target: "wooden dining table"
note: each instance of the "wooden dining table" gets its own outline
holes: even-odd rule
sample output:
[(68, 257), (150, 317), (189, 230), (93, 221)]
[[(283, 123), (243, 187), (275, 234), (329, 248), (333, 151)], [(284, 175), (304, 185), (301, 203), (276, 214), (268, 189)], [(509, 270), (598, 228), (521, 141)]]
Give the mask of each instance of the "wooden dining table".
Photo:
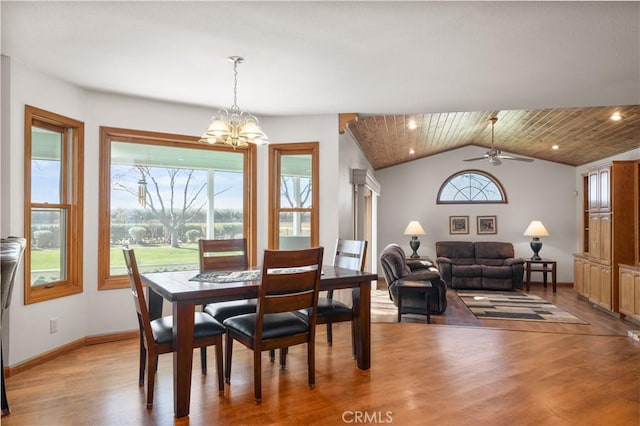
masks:
[[(173, 362), (174, 414), (178, 418), (188, 416), (190, 409), (190, 395), (192, 371), (194, 314), (196, 306), (217, 302), (257, 298), (260, 280), (225, 282), (190, 281), (199, 271), (189, 271), (159, 272), (141, 274), (141, 278), (148, 288), (148, 300), (151, 319), (162, 316), (162, 301), (166, 300), (172, 303), (173, 319), (173, 339), (174, 343)], [(358, 369), (367, 370), (371, 366), (370, 311), (371, 281), (378, 279), (377, 274), (346, 269), (323, 264), (320, 291), (351, 288), (354, 314), (354, 337)]]

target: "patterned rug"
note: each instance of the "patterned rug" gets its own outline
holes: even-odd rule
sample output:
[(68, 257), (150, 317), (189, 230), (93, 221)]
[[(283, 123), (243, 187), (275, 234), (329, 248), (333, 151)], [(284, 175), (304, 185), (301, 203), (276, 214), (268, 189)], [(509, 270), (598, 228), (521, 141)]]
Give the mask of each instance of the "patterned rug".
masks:
[(516, 291), (469, 291), (457, 290), (458, 296), (478, 319), (492, 319), (530, 321), (539, 321), (561, 323), (584, 324), (590, 324), (537, 296)]

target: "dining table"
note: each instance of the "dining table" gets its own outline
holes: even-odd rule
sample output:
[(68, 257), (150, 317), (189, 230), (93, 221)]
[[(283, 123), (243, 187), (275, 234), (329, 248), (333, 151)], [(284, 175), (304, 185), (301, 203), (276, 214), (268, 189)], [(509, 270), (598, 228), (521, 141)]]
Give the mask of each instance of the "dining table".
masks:
[[(182, 270), (184, 271), (154, 272), (141, 274), (141, 279), (148, 289), (149, 312), (152, 319), (162, 316), (163, 299), (172, 304), (173, 320), (173, 377), (174, 413), (176, 418), (189, 416), (193, 355), (193, 339), (195, 306), (218, 302), (257, 298), (260, 284), (259, 276), (248, 274), (250, 279), (243, 281), (221, 281), (213, 278), (209, 281), (202, 278), (197, 270)], [(343, 289), (351, 289), (354, 320), (354, 336), (357, 367), (362, 370), (369, 370), (371, 363), (371, 330), (370, 321), (371, 281), (378, 279), (377, 274), (363, 271), (352, 270), (330, 265), (323, 265), (321, 277), (320, 291)], [(260, 268), (250, 268), (255, 271)]]

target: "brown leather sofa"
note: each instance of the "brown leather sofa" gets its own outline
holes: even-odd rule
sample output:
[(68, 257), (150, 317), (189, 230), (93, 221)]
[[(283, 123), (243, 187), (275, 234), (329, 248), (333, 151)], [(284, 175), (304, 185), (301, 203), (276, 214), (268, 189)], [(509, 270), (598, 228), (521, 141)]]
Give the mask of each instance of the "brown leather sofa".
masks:
[(447, 241), (436, 243), (437, 264), (441, 274), (448, 287), (455, 289), (486, 290), (510, 290), (522, 288), (524, 270), (524, 259), (515, 258), (513, 244), (506, 242), (479, 242)]
[(400, 280), (415, 281), (430, 281), (433, 287), (403, 294), (402, 307), (403, 313), (425, 314), (425, 290), (429, 292), (429, 305), (430, 313), (444, 313), (447, 306), (446, 292), (447, 288), (445, 283), (442, 279), (438, 270), (432, 262), (423, 260), (407, 260), (403, 249), (397, 244), (389, 244), (383, 250), (380, 256), (380, 260), (391, 299), (397, 307), (398, 294), (397, 285)]

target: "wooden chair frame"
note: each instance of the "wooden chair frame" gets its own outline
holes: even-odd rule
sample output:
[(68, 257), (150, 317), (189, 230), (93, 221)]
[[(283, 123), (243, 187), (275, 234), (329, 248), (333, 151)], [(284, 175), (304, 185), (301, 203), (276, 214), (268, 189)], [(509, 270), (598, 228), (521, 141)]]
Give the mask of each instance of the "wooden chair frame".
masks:
[[(286, 348), (294, 345), (307, 343), (308, 382), (311, 389), (315, 386), (315, 333), (317, 305), (322, 266), (323, 248), (286, 251), (265, 250), (262, 271), (262, 275), (256, 314), (231, 318), (225, 322), (227, 329), (225, 364), (225, 381), (230, 383), (233, 340), (237, 340), (254, 352), (254, 390), (256, 402), (261, 402), (261, 355), (262, 351)], [(263, 328), (266, 314), (291, 313), (291, 319), (305, 321), (295, 314), (298, 310), (309, 309), (308, 326), (301, 332), (265, 339), (263, 337)], [(243, 317), (255, 321), (253, 337), (241, 332), (232, 325)]]

